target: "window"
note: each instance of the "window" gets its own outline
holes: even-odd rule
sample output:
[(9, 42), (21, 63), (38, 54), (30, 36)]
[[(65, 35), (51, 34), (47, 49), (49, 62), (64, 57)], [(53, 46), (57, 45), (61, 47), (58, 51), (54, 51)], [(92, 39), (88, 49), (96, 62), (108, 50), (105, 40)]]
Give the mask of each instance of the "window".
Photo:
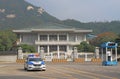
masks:
[(66, 41), (67, 40), (67, 36), (65, 35), (59, 35), (59, 40), (62, 41)]
[(68, 47), (64, 45), (60, 45), (59, 48), (60, 51), (65, 51), (66, 53), (66, 49)]
[(44, 61), (40, 58), (29, 58), (29, 61)]
[(40, 41), (46, 41), (47, 39), (47, 35), (40, 35)]
[(57, 35), (49, 35), (49, 40), (52, 41), (56, 41), (57, 39)]
[(57, 51), (57, 45), (51, 45), (50, 48), (50, 52)]

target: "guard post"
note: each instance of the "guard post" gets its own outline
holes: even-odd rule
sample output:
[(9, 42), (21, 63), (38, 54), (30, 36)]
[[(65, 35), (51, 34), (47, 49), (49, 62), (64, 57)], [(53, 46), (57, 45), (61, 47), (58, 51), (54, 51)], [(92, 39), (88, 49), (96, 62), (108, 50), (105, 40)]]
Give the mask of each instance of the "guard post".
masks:
[[(107, 66), (117, 65), (118, 64), (117, 59), (117, 48), (118, 44), (114, 42), (108, 42), (101, 44), (101, 46), (102, 50), (101, 48), (102, 52), (101, 50), (102, 54), (102, 62), (103, 60), (102, 65)], [(115, 60), (113, 60), (113, 48), (115, 51)], [(105, 47), (105, 57), (103, 59), (104, 54), (103, 56), (103, 50)]]

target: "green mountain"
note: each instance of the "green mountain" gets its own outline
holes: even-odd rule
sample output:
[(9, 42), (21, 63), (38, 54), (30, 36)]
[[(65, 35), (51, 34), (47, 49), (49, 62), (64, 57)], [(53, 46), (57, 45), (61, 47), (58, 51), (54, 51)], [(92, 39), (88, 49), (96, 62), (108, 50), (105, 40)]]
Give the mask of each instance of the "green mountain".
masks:
[(58, 23), (59, 21), (58, 19), (48, 14), (43, 8), (34, 6), (31, 4), (23, 0), (0, 0), (0, 29), (10, 29), (23, 28), (27, 28), (36, 26), (47, 23)]
[(116, 21), (106, 22), (96, 22), (82, 23), (82, 22), (71, 19), (66, 20), (62, 21), (63, 24), (69, 26), (73, 26), (77, 28), (91, 29), (92, 29), (94, 34), (98, 34), (104, 32), (113, 32), (119, 34), (120, 34), (120, 21)]
[(24, 29), (28, 28), (26, 29), (33, 28), (59, 28), (57, 29), (66, 28), (76, 28), (89, 29), (93, 29), (94, 33), (94, 34), (98, 34), (104, 32), (109, 32), (107, 31), (112, 32), (119, 33), (120, 35), (120, 30), (119, 32), (120, 26), (120, 21), (104, 22), (95, 22), (83, 23), (79, 21), (71, 19), (66, 20), (62, 21), (51, 15), (46, 12), (43, 8), (39, 7), (37, 7), (29, 3), (24, 0), (0, 0), (0, 30), (7, 29)]

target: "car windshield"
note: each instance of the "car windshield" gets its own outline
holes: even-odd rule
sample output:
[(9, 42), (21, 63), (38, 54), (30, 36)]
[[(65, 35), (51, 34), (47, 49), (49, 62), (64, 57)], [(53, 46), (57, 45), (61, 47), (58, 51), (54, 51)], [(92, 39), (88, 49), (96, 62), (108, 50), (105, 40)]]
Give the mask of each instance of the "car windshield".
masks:
[(42, 59), (40, 58), (29, 58), (29, 61), (42, 61)]

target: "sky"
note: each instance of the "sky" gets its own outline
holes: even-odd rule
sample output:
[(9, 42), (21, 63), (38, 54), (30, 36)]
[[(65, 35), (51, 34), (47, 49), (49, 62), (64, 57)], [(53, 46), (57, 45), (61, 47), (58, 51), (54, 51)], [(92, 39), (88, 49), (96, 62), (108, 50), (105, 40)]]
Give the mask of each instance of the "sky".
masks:
[(120, 21), (120, 0), (25, 0), (37, 6), (41, 7), (47, 12), (52, 15), (61, 20), (69, 19), (73, 19), (78, 20), (82, 22), (102, 22), (118, 20)]

